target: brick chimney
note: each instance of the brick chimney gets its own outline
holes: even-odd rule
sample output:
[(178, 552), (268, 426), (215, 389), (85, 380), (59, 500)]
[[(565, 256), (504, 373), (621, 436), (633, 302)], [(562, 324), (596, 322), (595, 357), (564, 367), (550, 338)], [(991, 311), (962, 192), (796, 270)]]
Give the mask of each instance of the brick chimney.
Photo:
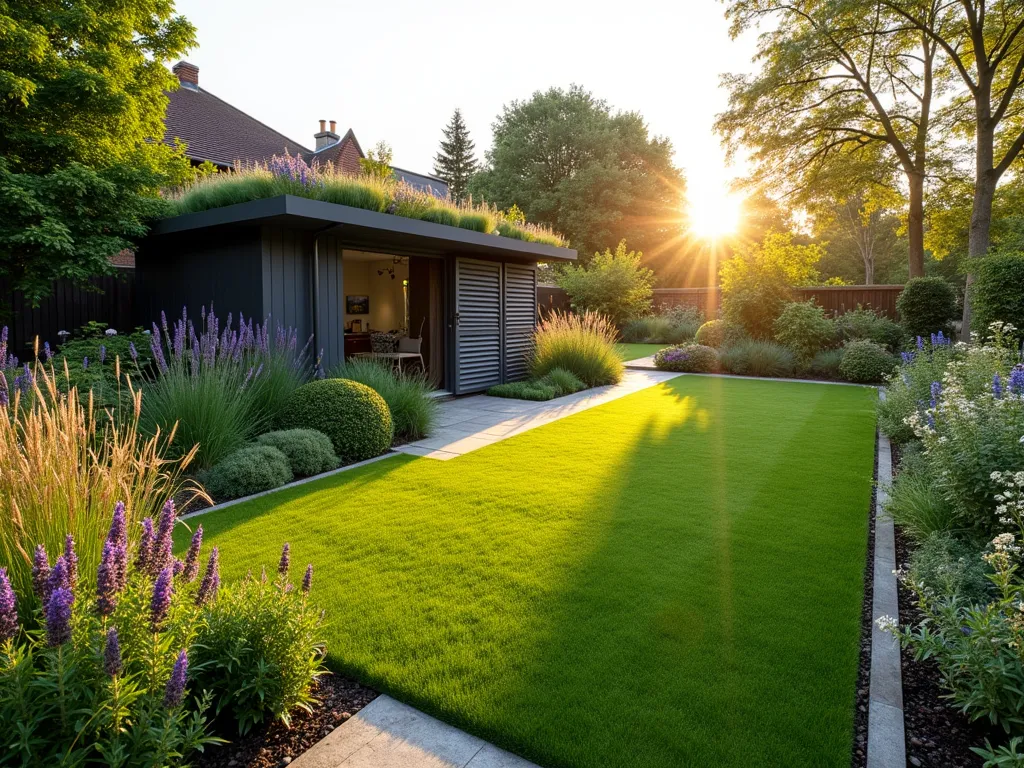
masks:
[(198, 90), (199, 84), (199, 68), (191, 63), (184, 61), (180, 61), (172, 67), (172, 72), (177, 76), (182, 87)]
[(330, 120), (330, 130), (326, 129), (327, 120), (319, 120), (320, 125), (319, 132), (314, 135), (315, 142), (315, 149), (318, 150), (332, 145), (338, 142), (340, 138), (336, 131), (336, 120)]

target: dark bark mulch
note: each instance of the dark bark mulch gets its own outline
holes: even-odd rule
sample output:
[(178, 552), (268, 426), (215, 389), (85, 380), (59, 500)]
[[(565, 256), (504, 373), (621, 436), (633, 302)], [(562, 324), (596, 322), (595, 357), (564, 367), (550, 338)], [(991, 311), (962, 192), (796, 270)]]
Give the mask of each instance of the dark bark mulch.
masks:
[(229, 739), (231, 743), (208, 748), (195, 764), (200, 768), (274, 768), (288, 764), (377, 697), (378, 693), (355, 682), (336, 675), (324, 675), (315, 684), (314, 692), (319, 701), (311, 713), (300, 710), (293, 716), (290, 729), (277, 720), (255, 727), (242, 738), (230, 733), (221, 735)]

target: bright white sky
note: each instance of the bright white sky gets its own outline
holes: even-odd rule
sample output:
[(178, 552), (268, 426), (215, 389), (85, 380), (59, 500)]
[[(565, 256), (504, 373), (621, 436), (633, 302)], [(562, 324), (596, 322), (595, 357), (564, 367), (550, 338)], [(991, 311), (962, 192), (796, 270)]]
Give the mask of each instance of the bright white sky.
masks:
[(461, 108), (481, 157), (490, 143), (490, 125), (505, 102), (528, 98), (536, 90), (579, 83), (616, 108), (641, 112), (653, 133), (669, 137), (687, 177), (691, 202), (698, 210), (724, 197), (729, 181), (742, 171), (725, 166), (724, 151), (712, 129), (713, 117), (726, 106), (727, 94), (718, 87), (719, 73), (750, 71), (755, 37), (730, 41), (722, 3), (712, 0), (642, 0), (605, 4), (572, 0), (523, 0), (510, 4), (447, 0), (393, 0), (387, 3), (355, 3), (320, 0), (177, 0), (177, 9), (198, 27), (199, 46), (187, 58), (200, 68), (200, 85), (304, 145), (312, 146), (319, 119), (336, 119), (341, 133), (351, 126), (365, 149), (384, 139), (393, 147), (395, 166), (430, 173), (442, 130), (455, 107)]

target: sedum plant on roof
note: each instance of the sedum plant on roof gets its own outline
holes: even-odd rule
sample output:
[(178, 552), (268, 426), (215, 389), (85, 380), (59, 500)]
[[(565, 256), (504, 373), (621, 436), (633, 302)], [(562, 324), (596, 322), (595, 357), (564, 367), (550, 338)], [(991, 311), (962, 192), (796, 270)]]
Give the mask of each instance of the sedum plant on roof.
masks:
[(366, 174), (350, 175), (337, 171), (334, 166), (309, 165), (300, 157), (287, 154), (273, 157), (269, 162), (236, 167), (234, 172), (209, 174), (170, 194), (171, 215), (179, 215), (287, 194), (492, 234), (560, 247), (566, 245), (564, 239), (546, 227), (526, 222), (517, 208), (507, 214), (487, 204), (475, 204), (470, 200), (460, 204), (427, 191), (418, 190), (405, 182)]

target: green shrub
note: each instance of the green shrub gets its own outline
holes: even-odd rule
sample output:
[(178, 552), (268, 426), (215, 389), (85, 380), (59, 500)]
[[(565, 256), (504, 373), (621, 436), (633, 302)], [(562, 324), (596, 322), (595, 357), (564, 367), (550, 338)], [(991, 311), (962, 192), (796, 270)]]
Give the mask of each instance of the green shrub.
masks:
[(859, 307), (836, 318), (835, 323), (837, 334), (840, 341), (845, 342), (855, 340), (870, 340), (887, 347), (892, 352), (899, 352), (907, 336), (903, 328), (898, 324), (886, 317), (880, 315), (869, 309)]
[(547, 401), (559, 396), (558, 390), (552, 385), (545, 383), (541, 380), (532, 379), (527, 381), (510, 382), (492, 386), (486, 392), (490, 396), (533, 401)]
[(333, 368), (330, 376), (355, 381), (370, 387), (383, 397), (390, 411), (396, 438), (408, 441), (417, 440), (424, 437), (430, 433), (437, 415), (437, 401), (432, 395), (435, 388), (424, 375), (398, 372), (390, 365), (371, 359), (353, 358)]
[(614, 254), (610, 250), (596, 254), (586, 266), (567, 265), (556, 277), (557, 284), (568, 294), (572, 308), (578, 313), (595, 312), (608, 317), (617, 326), (621, 326), (628, 320), (645, 315), (650, 309), (654, 276), (652, 271), (642, 265), (642, 254), (626, 251), (625, 241), (621, 241)]
[(393, 423), (387, 403), (375, 390), (361, 383), (345, 379), (325, 379), (313, 381), (297, 389), (288, 401), (280, 419), (281, 428), (303, 428), (319, 430), (330, 438), (337, 454), (343, 463), (357, 462), (377, 456), (388, 450), (393, 440)]
[(982, 557), (982, 548), (972, 546), (967, 541), (945, 532), (935, 532), (923, 539), (911, 555), (908, 573), (910, 579), (917, 583), (923, 584), (937, 596), (944, 598), (956, 597), (971, 604), (985, 604), (994, 596), (993, 585), (988, 577), (990, 571)]
[(793, 352), (799, 361), (809, 361), (819, 350), (830, 345), (836, 337), (835, 323), (826, 317), (823, 309), (812, 301), (787, 303), (773, 326), (775, 339)]
[(303, 429), (292, 429), (265, 433), (257, 438), (257, 443), (275, 448), (280, 451), (287, 457), (291, 470), (296, 477), (307, 477), (338, 468), (339, 460), (335, 453), (330, 439), (324, 434), (315, 430)]
[(716, 348), (726, 347), (744, 340), (746, 335), (742, 327), (724, 320), (717, 319), (705, 322), (698, 329), (695, 335), (694, 341), (699, 344)]
[(672, 307), (660, 314), (650, 315), (627, 321), (622, 328), (622, 340), (628, 343), (646, 343), (679, 344), (693, 340), (703, 320), (699, 311), (691, 307)]
[(858, 383), (874, 383), (881, 382), (896, 366), (896, 359), (882, 346), (870, 341), (863, 340), (850, 342), (844, 347), (839, 370), (841, 375), (845, 380)]
[(596, 313), (587, 312), (582, 315), (557, 313), (552, 314), (539, 325), (534, 334), (534, 354), (531, 364), (531, 373), (536, 378), (542, 378), (555, 368), (562, 368), (570, 372), (588, 386), (600, 386), (617, 383), (622, 379), (624, 367), (615, 346), (618, 333), (613, 324), (606, 318)]
[(570, 371), (562, 368), (553, 368), (547, 374), (541, 382), (555, 388), (559, 396), (572, 394), (587, 388), (587, 385)]
[(840, 367), (843, 355), (843, 349), (831, 349), (818, 352), (812, 359), (809, 366), (809, 370), (813, 375), (825, 378), (834, 379), (841, 378)]
[(939, 277), (917, 277), (907, 282), (897, 301), (897, 309), (900, 315), (902, 324), (908, 335), (927, 337), (940, 331), (949, 334), (957, 312), (957, 302), (955, 290), (947, 281)]
[(199, 475), (200, 481), (215, 500), (222, 501), (247, 496), (276, 488), (292, 481), (294, 477), (287, 456), (277, 448), (265, 445), (250, 445), (237, 450), (215, 465)]
[[(98, 417), (103, 418), (105, 409), (126, 405), (129, 396), (124, 381), (118, 381), (117, 368), (119, 362), (121, 372), (132, 372), (134, 384), (141, 378), (137, 373), (150, 374), (151, 353), (149, 338), (139, 327), (130, 333), (114, 333), (105, 323), (89, 322), (84, 325), (67, 341), (58, 346), (56, 354), (52, 354), (48, 344), (38, 352), (43, 361), (52, 361), (61, 389), (76, 387), (82, 395), (91, 390)], [(65, 380), (65, 363), (68, 376)]]
[(885, 509), (901, 529), (916, 542), (922, 542), (934, 533), (948, 533), (961, 527), (957, 522), (955, 509), (944, 496), (930, 474), (921, 456), (910, 453), (904, 457), (903, 464), (893, 483)]
[(718, 355), (714, 348), (696, 343), (688, 343), (660, 350), (653, 356), (656, 367), (661, 370), (684, 372), (706, 373), (715, 371), (718, 367)]
[[(909, 418), (918, 412), (922, 404), (930, 403), (932, 382), (941, 382), (950, 363), (965, 357), (966, 353), (958, 351), (945, 340), (934, 345), (922, 339), (914, 351), (901, 353), (902, 362), (898, 370), (889, 377), (885, 399), (879, 401), (877, 408), (879, 429), (895, 443), (904, 444), (915, 439), (914, 429), (908, 422)], [(1000, 369), (996, 366), (987, 370), (987, 380), (979, 387), (990, 388), (992, 374)], [(980, 389), (972, 388), (969, 394), (977, 394)], [(981, 358), (977, 358), (976, 362), (981, 362)]]
[(975, 279), (971, 287), (972, 305), (972, 326), (983, 338), (989, 334), (989, 325), (999, 322), (1012, 324), (1016, 329), (1014, 334), (1019, 343), (1024, 334), (1024, 253), (1007, 253), (990, 256), (979, 261), (975, 270)]
[(793, 375), (796, 369), (796, 358), (792, 351), (782, 345), (771, 342), (756, 340), (746, 340), (720, 351), (719, 360), (723, 371), (741, 375), (765, 377), (788, 377)]

